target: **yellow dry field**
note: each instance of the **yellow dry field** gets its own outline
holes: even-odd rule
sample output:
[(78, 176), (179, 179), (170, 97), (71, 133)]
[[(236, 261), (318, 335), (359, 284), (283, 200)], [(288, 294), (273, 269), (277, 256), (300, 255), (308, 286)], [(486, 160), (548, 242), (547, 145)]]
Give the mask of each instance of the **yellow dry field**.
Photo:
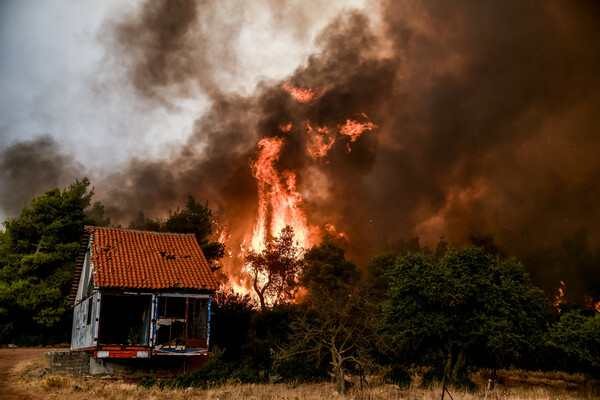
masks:
[[(71, 400), (107, 399), (116, 400), (148, 400), (161, 399), (176, 400), (209, 399), (215, 400), (260, 399), (312, 400), (323, 399), (384, 399), (413, 399), (441, 399), (441, 388), (422, 389), (416, 383), (413, 387), (402, 389), (394, 385), (378, 383), (376, 378), (372, 378), (370, 386), (365, 386), (363, 391), (356, 384), (344, 395), (335, 394), (335, 386), (331, 383), (297, 384), (245, 384), (233, 383), (220, 387), (206, 390), (189, 388), (181, 390), (161, 390), (157, 388), (146, 389), (138, 387), (136, 383), (114, 378), (69, 377), (60, 375), (47, 374), (41, 378), (34, 377), (33, 373), (46, 365), (44, 357), (35, 360), (19, 363), (13, 368), (10, 378), (12, 384), (18, 386), (22, 398), (43, 399)], [(570, 375), (562, 373), (542, 373), (518, 371), (506, 371), (501, 374), (503, 384), (486, 391), (486, 378), (479, 375), (473, 378), (482, 386), (478, 391), (470, 393), (458, 390), (450, 389), (450, 395), (456, 400), (489, 400), (512, 399), (551, 400), (599, 399), (598, 393), (591, 389), (591, 384), (581, 375)], [(445, 399), (451, 399), (446, 393)]]

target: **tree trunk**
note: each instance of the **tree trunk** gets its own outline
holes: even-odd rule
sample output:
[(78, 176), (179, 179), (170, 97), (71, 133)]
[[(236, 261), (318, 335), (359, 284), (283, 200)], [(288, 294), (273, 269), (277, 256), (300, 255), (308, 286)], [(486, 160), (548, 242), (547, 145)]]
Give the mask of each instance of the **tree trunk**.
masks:
[(332, 363), (336, 384), (336, 389), (339, 394), (345, 394), (346, 390), (345, 383), (345, 379), (343, 371), (343, 367), (342, 363), (343, 361), (341, 357), (337, 351), (334, 344), (331, 345)]
[(453, 359), (452, 350), (452, 346), (453, 345), (450, 344), (446, 345), (447, 354), (447, 357), (445, 366), (444, 371), (444, 377), (446, 378), (450, 378), (450, 373), (452, 369), (452, 357)]
[(264, 297), (264, 294), (259, 291), (257, 294), (258, 295), (261, 309), (262, 312), (265, 312), (267, 309)]
[(456, 382), (458, 378), (458, 375), (461, 369), (462, 369), (466, 362), (466, 351), (465, 347), (461, 347), (458, 353), (456, 361), (455, 360), (454, 366), (452, 370), (452, 375), (451, 377), (453, 382)]
[(345, 379), (343, 371), (341, 365), (339, 365), (335, 367), (336, 387), (337, 391), (341, 394), (345, 394), (346, 390), (345, 383)]
[(253, 285), (255, 292), (257, 295), (259, 299), (261, 310), (263, 312), (265, 312), (267, 308), (266, 305), (264, 297), (264, 291), (259, 290), (257, 284), (257, 278), (256, 278)]
[(443, 400), (445, 395), (447, 382), (448, 380), (452, 364), (452, 346), (450, 342), (446, 347), (447, 353), (447, 359), (444, 368), (444, 374), (442, 382), (442, 389), (441, 400)]

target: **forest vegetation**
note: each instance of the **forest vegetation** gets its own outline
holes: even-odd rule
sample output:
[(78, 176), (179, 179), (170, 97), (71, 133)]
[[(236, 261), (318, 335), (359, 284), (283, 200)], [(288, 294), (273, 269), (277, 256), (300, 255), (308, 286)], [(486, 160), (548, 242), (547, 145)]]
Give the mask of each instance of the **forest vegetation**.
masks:
[[(509, 368), (532, 371), (563, 371), (598, 378), (600, 374), (600, 314), (593, 306), (598, 303), (600, 253), (591, 251), (586, 230), (580, 230), (557, 245), (531, 251), (519, 260), (509, 255), (489, 234), (472, 235), (468, 246), (458, 247), (441, 240), (434, 250), (421, 246), (417, 238), (397, 243), (392, 249), (373, 255), (365, 266), (348, 259), (344, 247), (332, 237), (324, 237), (321, 243), (309, 249), (299, 249), (292, 229), (287, 227), (260, 252), (248, 252), (245, 260), (255, 295), (236, 293), (224, 286), (213, 298), (211, 325), (212, 358), (203, 368), (175, 379), (146, 379), (141, 386), (163, 388), (214, 387), (234, 381), (242, 383), (278, 382), (316, 382), (333, 379), (340, 394), (348, 390), (349, 375), (366, 384), (372, 375), (401, 387), (409, 387), (417, 375), (423, 386), (445, 383), (466, 390), (474, 387), (473, 372), (488, 371), (491, 381), (499, 380), (499, 371)], [(110, 225), (101, 203), (93, 203), (89, 180), (83, 178), (63, 190), (53, 189), (31, 200), (17, 217), (5, 220), (0, 236), (0, 343), (23, 345), (53, 344), (69, 341), (72, 313), (67, 300), (84, 225)], [(171, 212), (166, 220), (151, 220), (141, 212), (130, 228), (193, 233), (210, 260), (218, 260), (225, 253), (223, 244), (211, 241), (211, 209), (190, 195), (182, 209)], [(577, 296), (566, 294), (557, 299), (549, 284), (558, 263), (567, 263), (572, 274), (588, 274), (587, 284), (578, 288)]]

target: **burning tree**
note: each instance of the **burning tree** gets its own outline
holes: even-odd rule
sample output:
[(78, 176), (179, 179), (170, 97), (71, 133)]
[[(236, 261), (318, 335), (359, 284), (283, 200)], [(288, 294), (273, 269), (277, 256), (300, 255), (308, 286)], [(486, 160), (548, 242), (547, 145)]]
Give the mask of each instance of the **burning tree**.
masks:
[(260, 253), (252, 250), (245, 255), (246, 271), (252, 278), (253, 288), (258, 297), (262, 311), (267, 310), (267, 305), (274, 306), (281, 303), (286, 303), (293, 299), (298, 288), (298, 275), (302, 269), (303, 263), (302, 255), (303, 249), (298, 246), (294, 238), (294, 231), (292, 227), (287, 226), (281, 230), (281, 234), (265, 244), (265, 248)]

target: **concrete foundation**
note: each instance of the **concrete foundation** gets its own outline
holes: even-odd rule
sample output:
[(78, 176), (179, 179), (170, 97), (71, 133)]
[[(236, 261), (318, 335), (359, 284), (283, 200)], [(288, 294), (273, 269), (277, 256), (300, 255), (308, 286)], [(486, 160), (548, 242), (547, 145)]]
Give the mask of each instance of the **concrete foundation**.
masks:
[(63, 374), (74, 376), (84, 375), (101, 376), (110, 375), (134, 378), (139, 377), (169, 377), (181, 375), (199, 368), (207, 362), (208, 356), (179, 357), (175, 356), (156, 356), (149, 359), (95, 359), (90, 352), (83, 351), (61, 350), (54, 350), (46, 354), (52, 373)]

